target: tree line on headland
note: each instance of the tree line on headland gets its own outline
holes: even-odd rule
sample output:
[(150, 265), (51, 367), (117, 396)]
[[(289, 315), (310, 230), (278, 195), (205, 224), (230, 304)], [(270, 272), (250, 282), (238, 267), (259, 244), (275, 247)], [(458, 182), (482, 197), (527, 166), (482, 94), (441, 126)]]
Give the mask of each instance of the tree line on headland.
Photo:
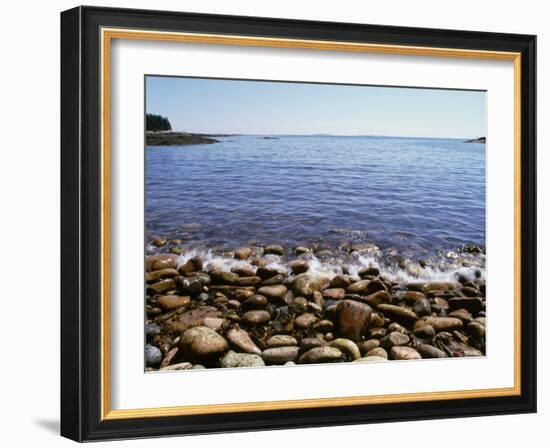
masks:
[(161, 131), (171, 131), (172, 127), (169, 119), (160, 115), (152, 114), (146, 114), (146, 130), (154, 132)]

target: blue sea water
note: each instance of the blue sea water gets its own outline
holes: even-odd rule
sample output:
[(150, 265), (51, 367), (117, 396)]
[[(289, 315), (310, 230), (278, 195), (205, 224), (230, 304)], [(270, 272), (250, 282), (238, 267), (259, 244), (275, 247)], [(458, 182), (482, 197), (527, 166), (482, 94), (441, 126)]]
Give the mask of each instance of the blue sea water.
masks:
[(213, 144), (146, 148), (146, 235), (182, 239), (189, 245), (233, 248), (246, 244), (279, 244), (290, 247), (315, 244), (330, 247), (359, 243), (373, 243), (384, 249), (394, 249), (407, 257), (420, 258), (468, 244), (485, 245), (485, 145), (454, 139), (316, 136), (279, 136), (267, 139), (261, 136), (228, 136)]

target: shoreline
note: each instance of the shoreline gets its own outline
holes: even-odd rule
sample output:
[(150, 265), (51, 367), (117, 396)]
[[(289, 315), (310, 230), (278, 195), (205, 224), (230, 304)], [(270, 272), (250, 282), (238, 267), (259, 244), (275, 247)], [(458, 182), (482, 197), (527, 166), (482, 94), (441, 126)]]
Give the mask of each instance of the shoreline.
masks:
[(185, 145), (208, 144), (216, 143), (220, 141), (202, 134), (194, 134), (190, 133), (165, 131), (158, 132), (146, 131), (146, 146), (181, 146)]
[[(203, 368), (250, 367), (338, 362), (371, 362), (393, 360), (478, 356), (485, 356), (485, 282), (479, 269), (469, 276), (456, 270), (453, 280), (438, 281), (392, 278), (372, 262), (355, 271), (343, 266), (332, 272), (321, 269), (311, 249), (306, 247), (286, 248), (276, 245), (262, 247), (242, 247), (211, 260), (192, 251), (180, 253), (159, 253), (147, 256), (145, 279), (146, 301), (146, 366), (148, 371)], [(162, 248), (167, 242), (156, 239), (153, 244)]]

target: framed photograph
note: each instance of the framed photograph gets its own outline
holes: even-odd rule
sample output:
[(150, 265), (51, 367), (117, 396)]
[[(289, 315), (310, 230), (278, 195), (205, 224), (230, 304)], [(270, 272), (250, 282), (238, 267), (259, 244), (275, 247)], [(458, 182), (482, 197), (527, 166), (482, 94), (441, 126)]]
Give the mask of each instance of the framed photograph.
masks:
[(536, 412), (536, 349), (535, 36), (88, 7), (80, 7), (61, 13), (62, 328), (61, 435), (78, 441)]

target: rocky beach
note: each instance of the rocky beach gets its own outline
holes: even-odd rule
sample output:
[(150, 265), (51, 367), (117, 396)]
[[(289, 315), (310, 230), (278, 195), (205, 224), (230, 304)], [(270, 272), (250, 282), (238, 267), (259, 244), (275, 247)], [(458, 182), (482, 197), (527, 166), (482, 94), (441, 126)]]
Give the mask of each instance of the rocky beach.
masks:
[(145, 276), (146, 311), (145, 334), (146, 371), (168, 371), (207, 368), (227, 368), (350, 362), (376, 362), (481, 356), (485, 355), (486, 308), (484, 270), (485, 256), (483, 247), (468, 245), (434, 259), (408, 263), (395, 259), (388, 260), (374, 244), (358, 244), (329, 249), (318, 246), (249, 245), (230, 250), (226, 248), (210, 250), (191, 248), (179, 240), (155, 237), (149, 242)]

